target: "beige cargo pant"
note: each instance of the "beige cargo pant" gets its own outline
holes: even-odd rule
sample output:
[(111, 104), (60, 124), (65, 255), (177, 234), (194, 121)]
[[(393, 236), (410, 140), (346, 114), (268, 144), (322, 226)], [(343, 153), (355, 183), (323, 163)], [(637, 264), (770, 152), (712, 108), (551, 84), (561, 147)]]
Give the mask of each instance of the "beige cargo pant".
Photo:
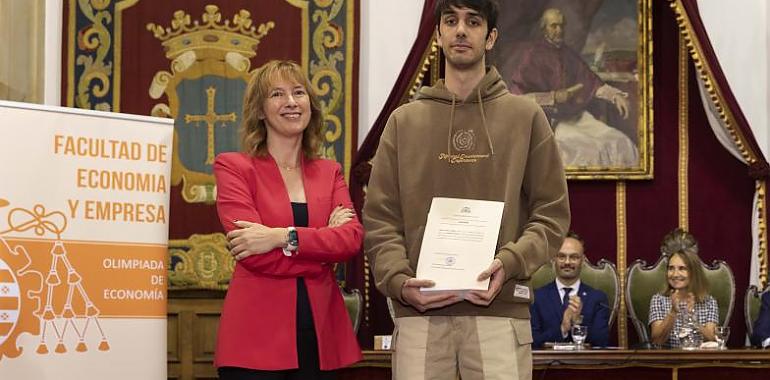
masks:
[(392, 346), (394, 350), (392, 357), (393, 380), (455, 380), (459, 377), (463, 380), (530, 380), (532, 376), (532, 334), (529, 320), (499, 317), (461, 316), (432, 316), (428, 317), (406, 317), (396, 318)]

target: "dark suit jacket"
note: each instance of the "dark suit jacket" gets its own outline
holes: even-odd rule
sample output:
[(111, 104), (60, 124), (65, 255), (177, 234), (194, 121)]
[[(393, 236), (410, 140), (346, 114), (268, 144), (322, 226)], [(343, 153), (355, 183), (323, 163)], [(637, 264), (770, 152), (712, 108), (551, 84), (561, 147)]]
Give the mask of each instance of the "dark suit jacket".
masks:
[(754, 323), (753, 333), (751, 337), (751, 343), (756, 346), (760, 346), (764, 340), (770, 337), (770, 292), (766, 292), (762, 297), (761, 301), (762, 303), (758, 319)]
[[(545, 342), (559, 342), (571, 340), (570, 335), (563, 339), (560, 327), (563, 316), (561, 298), (555, 281), (535, 290), (535, 301), (531, 307), (531, 321), (533, 337), (533, 349), (542, 348)], [(583, 303), (582, 311), (583, 319), (583, 325), (588, 327), (588, 335), (586, 341), (593, 346), (602, 347), (607, 346), (609, 341), (609, 320), (610, 308), (607, 297), (604, 293), (581, 282), (578, 293)]]

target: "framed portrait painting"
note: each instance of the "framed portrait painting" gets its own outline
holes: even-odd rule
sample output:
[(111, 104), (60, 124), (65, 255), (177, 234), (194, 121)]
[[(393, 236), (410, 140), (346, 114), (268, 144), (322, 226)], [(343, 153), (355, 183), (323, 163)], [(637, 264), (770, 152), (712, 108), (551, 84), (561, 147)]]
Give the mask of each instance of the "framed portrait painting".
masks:
[(532, 98), (543, 108), (551, 124), (569, 179), (651, 179), (653, 175), (652, 116), (651, 0), (507, 0), (500, 3), (498, 26), (500, 33), (492, 58), (512, 92)]

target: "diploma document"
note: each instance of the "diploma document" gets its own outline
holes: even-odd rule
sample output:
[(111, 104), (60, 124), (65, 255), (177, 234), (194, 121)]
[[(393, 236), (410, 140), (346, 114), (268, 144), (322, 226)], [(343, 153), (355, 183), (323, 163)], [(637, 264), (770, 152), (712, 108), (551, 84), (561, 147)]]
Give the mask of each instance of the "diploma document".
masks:
[(424, 291), (457, 290), (487, 290), (489, 280), (477, 281), (478, 275), (489, 267), (494, 258), (505, 202), (466, 199), (434, 197), (432, 201), (421, 246), (416, 278), (435, 281), (435, 287), (420, 289)]

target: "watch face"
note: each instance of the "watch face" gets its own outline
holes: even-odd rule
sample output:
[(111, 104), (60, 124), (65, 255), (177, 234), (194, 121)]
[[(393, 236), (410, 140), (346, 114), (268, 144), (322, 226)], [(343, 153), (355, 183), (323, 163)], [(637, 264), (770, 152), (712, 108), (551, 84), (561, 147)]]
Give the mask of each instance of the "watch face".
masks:
[(288, 245), (295, 248), (295, 250), (298, 245), (298, 235), (296, 229), (292, 228), (290, 228), (288, 232)]

